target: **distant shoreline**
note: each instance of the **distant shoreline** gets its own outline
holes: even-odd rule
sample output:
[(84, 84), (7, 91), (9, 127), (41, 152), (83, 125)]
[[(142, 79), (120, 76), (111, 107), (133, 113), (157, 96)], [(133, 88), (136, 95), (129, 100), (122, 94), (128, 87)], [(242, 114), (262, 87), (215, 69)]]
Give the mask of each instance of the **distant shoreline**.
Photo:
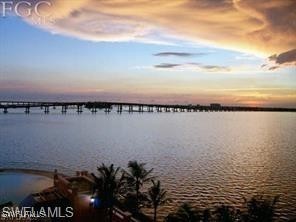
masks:
[(4, 172), (4, 173), (8, 172), (7, 173), (11, 172), (14, 173), (21, 173), (25, 174), (38, 175), (47, 177), (51, 179), (53, 179), (54, 175), (54, 172), (42, 170), (31, 169), (19, 168), (0, 168), (0, 173)]

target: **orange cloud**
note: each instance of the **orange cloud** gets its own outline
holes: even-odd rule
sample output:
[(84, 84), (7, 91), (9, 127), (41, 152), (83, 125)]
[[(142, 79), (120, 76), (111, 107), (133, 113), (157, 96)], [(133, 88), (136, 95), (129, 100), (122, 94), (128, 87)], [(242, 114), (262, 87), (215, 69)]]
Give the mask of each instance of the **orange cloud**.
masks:
[(76, 37), (82, 39), (94, 41), (131, 41), (154, 42), (161, 42), (169, 37), (179, 38), (200, 43), (208, 43), (218, 47), (253, 53), (260, 55), (268, 56), (285, 52), (293, 49), (296, 44), (296, 14), (294, 9), (296, 8), (296, 1), (292, 0), (285, 0), (281, 1), (273, 0), (223, 0), (219, 1), (189, 0), (176, 0), (172, 1), (156, 0), (101, 0), (99, 1), (95, 0), (51, 0), (52, 7), (44, 9), (47, 13), (50, 11), (52, 22), (39, 24), (39, 26), (54, 33)]

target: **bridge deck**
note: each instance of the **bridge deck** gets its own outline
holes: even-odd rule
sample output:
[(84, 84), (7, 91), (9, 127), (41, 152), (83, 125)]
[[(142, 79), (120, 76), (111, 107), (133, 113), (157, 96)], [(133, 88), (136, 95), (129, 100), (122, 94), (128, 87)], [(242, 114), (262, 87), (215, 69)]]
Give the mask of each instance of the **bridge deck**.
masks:
[(122, 112), (124, 107), (128, 107), (128, 111), (135, 112), (133, 111), (146, 112), (144, 111), (151, 112), (155, 109), (159, 112), (163, 111), (165, 112), (176, 111), (174, 112), (195, 111), (248, 111), (289, 112), (296, 112), (296, 108), (281, 108), (263, 107), (229, 106), (223, 106), (219, 104), (203, 105), (198, 105), (166, 104), (139, 103), (119, 102), (93, 101), (94, 102), (61, 102), (25, 101), (0, 101), (0, 107), (6, 114), (8, 109), (14, 109), (25, 108), (28, 113), (30, 108), (39, 107), (45, 107), (48, 112), (50, 107), (61, 107), (64, 112), (70, 107), (77, 106), (77, 112), (82, 112), (82, 108), (86, 108), (96, 112), (96, 109), (108, 109), (109, 112), (113, 107), (117, 107), (117, 111)]

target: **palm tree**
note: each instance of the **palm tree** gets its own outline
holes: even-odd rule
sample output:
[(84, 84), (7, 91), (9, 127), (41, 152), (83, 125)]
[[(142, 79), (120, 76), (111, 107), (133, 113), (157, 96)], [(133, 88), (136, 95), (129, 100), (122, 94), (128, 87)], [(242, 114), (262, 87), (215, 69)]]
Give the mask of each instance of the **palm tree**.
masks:
[(220, 205), (222, 206), (217, 207), (214, 213), (215, 215), (216, 221), (225, 222), (231, 222), (240, 221), (240, 211), (236, 210), (234, 207), (225, 205)]
[(95, 188), (97, 189), (102, 202), (102, 205), (108, 209), (109, 219), (110, 222), (112, 222), (112, 220), (114, 204), (117, 200), (118, 197), (122, 190), (123, 186), (123, 175), (119, 175), (120, 169), (119, 167), (115, 168), (113, 164), (109, 166), (104, 165), (104, 163), (99, 167), (97, 168), (99, 175), (98, 177), (93, 174), (92, 174), (94, 178), (96, 186)]
[(201, 220), (201, 216), (199, 211), (193, 207), (188, 203), (184, 203), (178, 208), (176, 212), (168, 215), (166, 219), (166, 222), (197, 222)]
[(153, 207), (154, 213), (153, 221), (156, 222), (157, 220), (157, 211), (158, 207), (165, 204), (168, 200), (166, 197), (166, 191), (163, 189), (161, 187), (160, 181), (156, 181), (152, 180), (152, 186), (149, 188), (147, 197), (148, 203), (149, 206)]
[(263, 196), (254, 196), (248, 201), (246, 201), (247, 211), (247, 216), (246, 214), (244, 220), (248, 222), (256, 222), (254, 221), (268, 222), (273, 221), (274, 217), (275, 206), (278, 201), (279, 197), (279, 196), (274, 197), (272, 200), (264, 199)]
[(140, 191), (144, 184), (154, 178), (149, 176), (153, 170), (154, 169), (146, 170), (145, 167), (146, 163), (139, 163), (136, 161), (129, 161), (128, 166), (128, 171), (125, 172), (126, 177), (129, 188), (136, 192), (135, 197), (135, 208), (136, 212), (138, 212), (140, 207), (140, 196), (142, 196)]
[(202, 221), (205, 222), (209, 222), (211, 219), (211, 213), (210, 209), (204, 209), (203, 212), (202, 219), (203, 217)]

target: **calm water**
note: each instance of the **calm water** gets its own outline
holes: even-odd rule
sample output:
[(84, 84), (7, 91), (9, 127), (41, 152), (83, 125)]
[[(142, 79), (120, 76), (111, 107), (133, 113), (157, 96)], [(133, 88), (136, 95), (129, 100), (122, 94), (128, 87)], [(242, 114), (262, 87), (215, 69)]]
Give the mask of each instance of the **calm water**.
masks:
[(129, 114), (125, 113), (121, 115), (100, 113), (93, 115), (85, 113), (81, 115), (73, 114), (62, 115), (52, 113), (46, 116), (39, 110), (34, 114), (0, 114), (0, 167), (23, 167), (50, 170), (57, 168), (65, 172), (83, 169), (94, 171), (101, 162), (108, 163), (113, 163), (124, 168), (129, 160), (147, 161), (148, 167), (154, 167), (156, 175), (160, 178), (174, 201), (161, 212), (168, 212), (181, 202), (188, 201), (200, 207), (212, 206), (222, 203), (241, 206), (244, 197), (248, 198), (255, 194), (280, 195), (280, 201), (278, 205), (278, 212), (283, 219), (296, 216), (296, 113), (253, 113), (249, 112), (219, 113), (163, 113)]

